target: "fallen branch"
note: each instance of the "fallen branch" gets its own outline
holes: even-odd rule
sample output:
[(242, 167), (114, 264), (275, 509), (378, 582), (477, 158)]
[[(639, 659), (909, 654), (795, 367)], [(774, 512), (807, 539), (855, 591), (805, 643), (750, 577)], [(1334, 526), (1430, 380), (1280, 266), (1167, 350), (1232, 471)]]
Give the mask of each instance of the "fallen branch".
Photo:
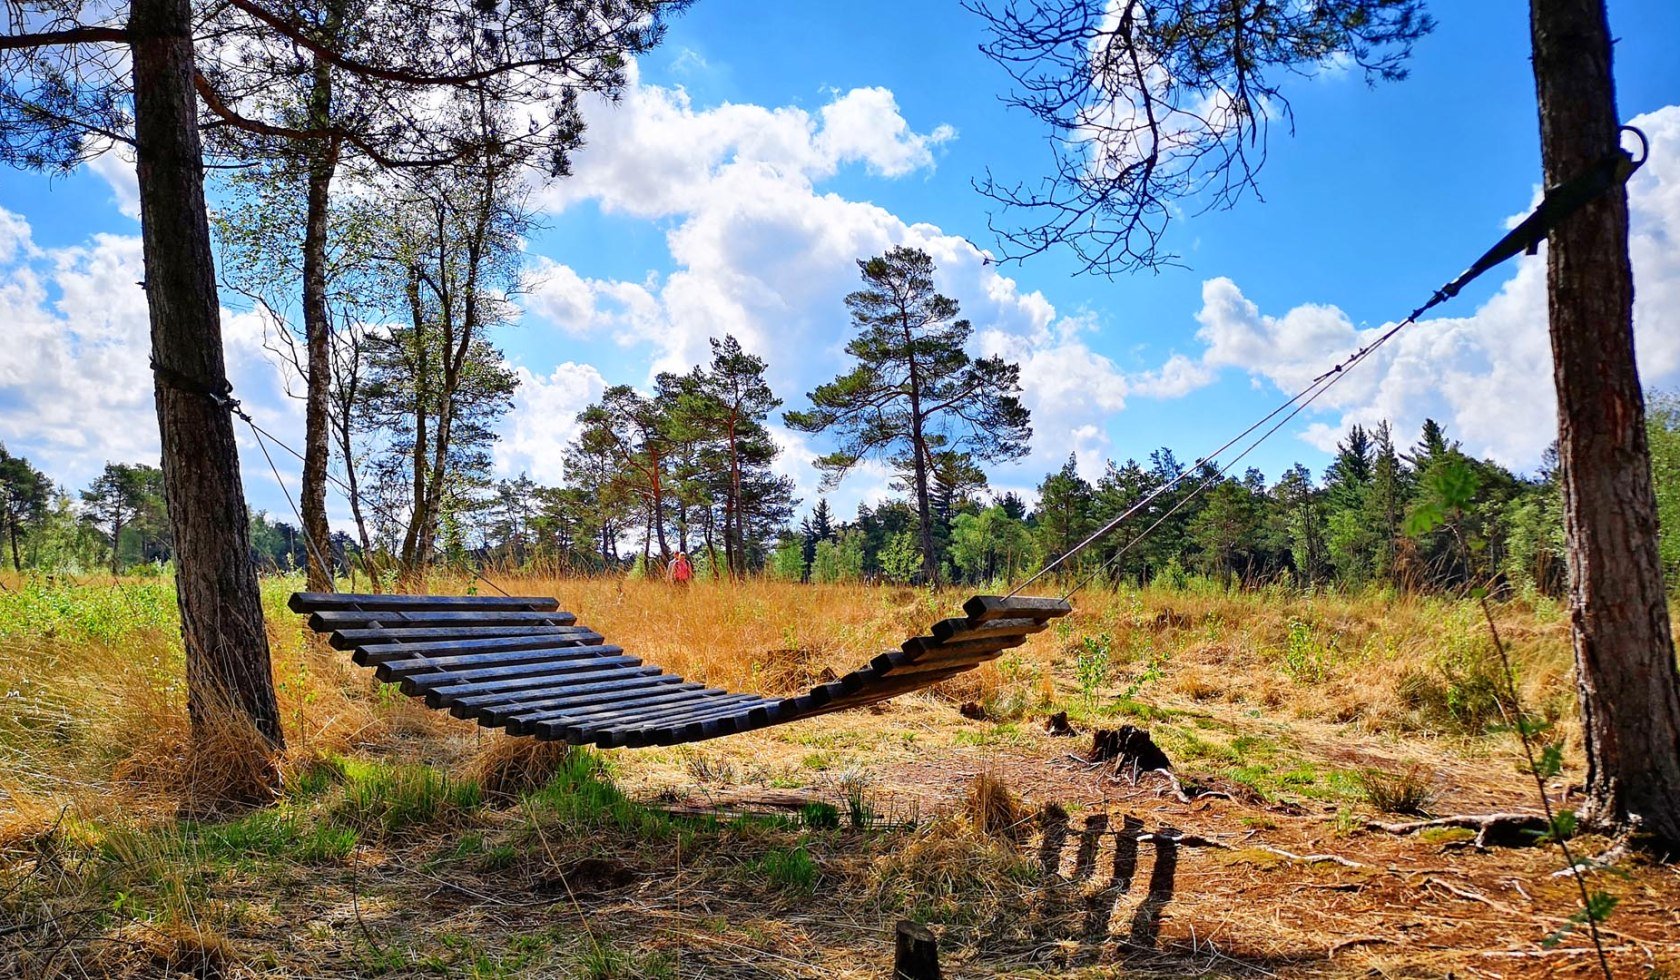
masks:
[(1257, 849), (1280, 856), (1290, 860), (1308, 864), (1319, 863), (1335, 863), (1346, 867), (1358, 869), (1368, 869), (1370, 865), (1337, 855), (1329, 854), (1317, 854), (1299, 855), (1277, 848), (1266, 845), (1253, 845)]
[(1584, 859), (1551, 874), (1550, 878), (1563, 878), (1582, 874), (1586, 872), (1611, 868), (1628, 857), (1630, 853), (1627, 840), (1623, 838), (1617, 840), (1606, 850), (1600, 854), (1591, 858)]

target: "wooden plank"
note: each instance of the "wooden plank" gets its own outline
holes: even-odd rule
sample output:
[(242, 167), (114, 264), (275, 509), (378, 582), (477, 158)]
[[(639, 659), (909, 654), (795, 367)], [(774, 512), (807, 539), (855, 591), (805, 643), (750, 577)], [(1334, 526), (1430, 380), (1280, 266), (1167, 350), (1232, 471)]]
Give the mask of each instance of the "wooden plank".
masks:
[(1072, 611), (1071, 605), (1066, 599), (1026, 596), (1009, 597), (990, 595), (975, 595), (965, 602), (963, 608), (971, 623), (977, 624), (999, 619), (1024, 617), (1045, 620), (1067, 615)]
[(429, 693), (425, 698), (430, 707), (458, 707), (470, 710), (489, 705), (507, 703), (553, 694), (568, 693), (593, 693), (612, 689), (600, 685), (660, 674), (662, 669), (652, 666), (606, 670), (585, 683), (583, 678), (558, 683), (538, 682), (547, 686), (512, 685), (488, 690), (444, 697)]
[(480, 710), (523, 710), (552, 698), (593, 698), (610, 699), (627, 690), (656, 685), (683, 683), (680, 675), (666, 674), (655, 666), (645, 665), (626, 678), (587, 683), (570, 682), (545, 689), (533, 689), (478, 695), (460, 699), (450, 707), (451, 714), (463, 718), (474, 717)]
[(869, 663), (878, 675), (901, 676), (964, 663), (975, 665), (994, 659), (1006, 650), (1018, 647), (1023, 641), (1019, 638), (1002, 638), (972, 643), (955, 644), (914, 655), (901, 652), (891, 652), (878, 656)]
[(673, 706), (661, 713), (656, 711), (644, 718), (631, 714), (613, 719), (585, 719), (581, 721), (568, 721), (564, 726), (566, 738), (584, 741), (598, 741), (602, 733), (615, 737), (634, 733), (645, 734), (654, 728), (684, 721), (715, 717), (719, 715), (746, 711), (751, 705), (753, 696), (722, 694), (703, 698), (699, 704), (689, 703)]
[(969, 639), (965, 636), (960, 636), (955, 640), (923, 646), (906, 643), (903, 652), (910, 662), (919, 662), (929, 658), (947, 655), (961, 655), (971, 651), (1009, 649), (1021, 646), (1029, 640), (1029, 634), (1003, 634)]
[(387, 611), (392, 610), (504, 610), (549, 611), (558, 609), (558, 601), (551, 597), (533, 596), (491, 596), (485, 595), (455, 596), (384, 594), (325, 593), (297, 592), (288, 599), (288, 607), (292, 612), (301, 613), (335, 610)]
[(659, 697), (624, 698), (587, 705), (565, 710), (563, 721), (569, 723), (607, 725), (629, 718), (664, 710), (679, 710), (729, 694), (726, 689), (695, 686)]
[(622, 669), (625, 665), (618, 662), (619, 649), (615, 647), (598, 648), (610, 652), (599, 655), (593, 654), (572, 660), (516, 664), (464, 672), (451, 672), (433, 675), (423, 674), (405, 678), (403, 682), (442, 700), (442, 704), (456, 696), (480, 694), (498, 690), (511, 690), (565, 683), (572, 676), (605, 670)]
[(635, 748), (651, 745), (672, 745), (691, 739), (690, 731), (696, 736), (707, 724), (715, 729), (725, 726), (732, 732), (751, 727), (747, 717), (748, 707), (741, 703), (713, 709), (693, 717), (663, 720), (642, 725), (597, 730), (595, 741), (598, 746)]
[[(1029, 618), (996, 619), (976, 626), (966, 619), (947, 619), (935, 624), (931, 631), (934, 642), (945, 642), (966, 640), (998, 635), (1029, 635), (1041, 632), (1049, 627), (1045, 621)], [(912, 644), (927, 645), (928, 637), (913, 637), (904, 644), (902, 648), (909, 650)]]
[(511, 734), (528, 734), (534, 731), (536, 724), (543, 721), (565, 722), (597, 710), (607, 710), (621, 706), (666, 704), (686, 699), (706, 688), (695, 682), (683, 682), (679, 684), (648, 688), (644, 692), (634, 691), (614, 701), (581, 708), (554, 708), (537, 711), (502, 711), (481, 713), (481, 723), (492, 726), (505, 725)]
[[(756, 695), (730, 695), (711, 699), (714, 703), (707, 707), (695, 709), (686, 714), (606, 726), (588, 726), (587, 734), (599, 747), (639, 747), (651, 744), (674, 744), (682, 739), (675, 734), (681, 729), (727, 718), (739, 718), (744, 725), (748, 712), (758, 699)], [(568, 729), (568, 736), (574, 734)]]
[(467, 686), (483, 687), (481, 683), (496, 680), (514, 680), (525, 677), (553, 678), (557, 680), (564, 676), (601, 669), (642, 665), (642, 659), (632, 656), (608, 655), (595, 655), (570, 661), (541, 661), (479, 668), (436, 674), (411, 675), (400, 679), (405, 691), (464, 692)]
[(899, 679), (885, 678), (850, 693), (838, 696), (819, 706), (819, 710), (812, 713), (827, 713), (845, 708), (861, 706), (900, 695), (931, 687), (944, 680), (972, 669), (972, 665), (963, 665), (929, 673)]
[[(761, 698), (759, 703), (689, 718), (662, 720), (649, 727), (646, 733), (655, 744), (670, 744), (754, 729), (763, 726), (763, 722), (755, 720), (754, 712), (764, 706)], [(757, 717), (762, 718), (763, 714), (759, 713)]]
[(416, 643), (454, 639), (505, 638), (525, 636), (560, 636), (577, 632), (590, 633), (589, 628), (576, 626), (550, 626), (458, 627), (384, 628), (360, 628), (335, 631), (328, 638), (329, 645), (338, 650), (353, 650), (360, 646), (395, 643)]
[(972, 669), (995, 659), (1003, 652), (1003, 648), (995, 648), (989, 651), (975, 651), (959, 656), (945, 656), (920, 660), (913, 663), (898, 666), (889, 672), (880, 672), (892, 678), (905, 678), (957, 668), (965, 670)]
[(478, 640), (456, 640), (409, 644), (380, 644), (360, 647), (352, 652), (352, 659), (360, 665), (367, 666), (421, 659), (439, 659), (459, 656), (540, 650), (551, 651), (589, 647), (599, 644), (604, 638), (592, 630), (583, 629), (557, 636), (542, 635), (525, 637), (489, 638)]
[(468, 655), (387, 660), (376, 665), (375, 673), (378, 680), (389, 681), (416, 674), (431, 672), (450, 672), (481, 667), (576, 659), (580, 656), (611, 656), (602, 652), (610, 648), (606, 645), (586, 645), (494, 652)]
[(641, 728), (711, 717), (720, 712), (745, 711), (765, 700), (760, 695), (723, 693), (700, 698), (691, 703), (684, 703), (642, 710), (633, 708), (614, 717), (587, 718), (589, 726), (600, 729)]
[(659, 674), (624, 683), (613, 690), (565, 697), (554, 697), (516, 701), (484, 707), (479, 712), (481, 723), (492, 727), (503, 723), (530, 731), (537, 723), (568, 717), (574, 712), (594, 706), (627, 703), (640, 699), (674, 695), (680, 692), (703, 689), (703, 685), (683, 680), (679, 675)]
[(531, 726), (539, 721), (545, 721), (606, 704), (626, 703), (641, 698), (672, 698), (685, 691), (699, 691), (705, 685), (683, 679), (675, 674), (658, 674), (604, 693), (578, 694), (569, 698), (523, 698), (504, 704), (494, 704), (483, 709), (486, 718)]
[(383, 612), (325, 611), (311, 614), (307, 622), (311, 629), (323, 633), (348, 628), (364, 628), (377, 623), (386, 627), (507, 626), (571, 626), (577, 618), (568, 612), (487, 611), (397, 611)]

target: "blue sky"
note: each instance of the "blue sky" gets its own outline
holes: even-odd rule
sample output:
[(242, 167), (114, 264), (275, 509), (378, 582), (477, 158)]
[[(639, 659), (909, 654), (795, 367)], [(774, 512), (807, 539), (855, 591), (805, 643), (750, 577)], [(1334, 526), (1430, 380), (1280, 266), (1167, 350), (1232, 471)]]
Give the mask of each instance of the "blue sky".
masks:
[[(1275, 129), (1258, 200), (1176, 223), (1171, 242), (1188, 267), (1115, 278), (1076, 277), (1070, 256), (1050, 253), (1019, 265), (983, 266), (965, 239), (988, 249), (987, 204), (969, 182), (986, 171), (1031, 180), (1049, 165), (1041, 129), (999, 101), (1009, 79), (978, 52), (982, 24), (954, 3), (773, 4), (702, 0), (672, 24), (665, 46), (642, 60), (620, 105), (589, 107), (590, 145), (576, 158), (577, 177), (539, 190), (546, 226), (530, 240), (531, 292), (524, 321), (497, 338), (527, 379), (498, 455), (498, 467), (555, 482), (573, 414), (609, 383), (646, 384), (654, 370), (685, 367), (704, 354), (706, 337), (731, 331), (771, 362), (772, 379), (790, 407), (838, 370), (848, 327), (840, 299), (857, 282), (853, 260), (902, 241), (926, 247), (941, 262), (942, 282), (976, 324), (976, 350), (1020, 360), (1037, 433), (1029, 460), (993, 471), (996, 486), (1025, 490), (1074, 451), (1084, 472), (1170, 444), (1187, 460), (1216, 445), (1383, 324), (1401, 316), (1475, 257), (1536, 199), (1539, 170), (1525, 4), (1434, 4), (1439, 30), (1418, 45), (1408, 81), (1369, 87), (1355, 74), (1324, 76), (1289, 88), (1297, 132)], [(0, 440), (73, 487), (86, 484), (106, 460), (155, 459), (157, 443), (146, 375), (131, 167), (113, 155), (58, 181), (0, 170), (0, 323), (23, 342), (0, 360)], [(1530, 469), (1554, 431), (1545, 340), (1542, 260), (1535, 257), (1499, 269), (1397, 342), (1251, 458), (1272, 477), (1296, 459), (1318, 469), (1346, 424), (1391, 418), (1406, 443), (1426, 415), (1440, 418), (1469, 451)], [(1652, 161), (1631, 184), (1641, 363), (1652, 386), (1680, 386), (1680, 70), (1669, 40), (1680, 35), (1680, 5), (1656, 0), (1611, 0), (1622, 116), (1639, 117), (1655, 141)], [(230, 372), (250, 407), (284, 434), (297, 432), (299, 413), (252, 317), (228, 309)], [(784, 432), (785, 468), (815, 500), (810, 458), (825, 442)], [(884, 473), (865, 467), (833, 495), (842, 514), (885, 491)], [(247, 488), (258, 507), (286, 509), (259, 454), (245, 446)]]

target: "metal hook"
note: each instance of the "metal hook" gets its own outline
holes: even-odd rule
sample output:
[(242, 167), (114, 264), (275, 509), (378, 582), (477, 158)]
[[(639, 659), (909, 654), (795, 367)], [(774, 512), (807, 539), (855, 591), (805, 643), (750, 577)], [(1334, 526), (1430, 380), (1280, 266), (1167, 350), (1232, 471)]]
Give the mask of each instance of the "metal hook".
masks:
[(1649, 140), (1645, 133), (1637, 127), (1630, 125), (1621, 125), (1618, 131), (1618, 136), (1622, 133), (1632, 133), (1639, 141), (1641, 147), (1640, 154), (1636, 160), (1629, 156), (1632, 170), (1636, 170), (1647, 161), (1649, 153)]

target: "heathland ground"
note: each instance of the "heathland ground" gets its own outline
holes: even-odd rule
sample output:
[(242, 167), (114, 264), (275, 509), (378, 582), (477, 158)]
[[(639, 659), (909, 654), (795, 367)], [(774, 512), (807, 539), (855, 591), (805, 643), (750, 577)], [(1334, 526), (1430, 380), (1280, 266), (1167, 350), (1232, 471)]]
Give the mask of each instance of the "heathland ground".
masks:
[[(283, 605), (300, 580), (278, 576), (263, 583), (276, 676), (289, 741), (284, 798), (257, 812), (206, 813), (207, 788), (181, 785), (188, 730), (172, 583), (164, 579), (0, 579), (0, 976), (264, 976), (884, 977), (891, 959), (890, 928), (899, 917), (927, 921), (940, 936), (946, 975), (963, 977), (1248, 975), (1497, 976), (1586, 974), (1598, 969), (1557, 847), (1523, 838), (1478, 846), (1473, 830), (1442, 826), (1402, 835), (1372, 826), (1442, 815), (1540, 811), (1511, 721), (1519, 707), (1563, 753), (1564, 774), (1547, 785), (1553, 806), (1566, 810), (1581, 772), (1565, 606), (1542, 596), (1499, 602), (1493, 611), (1515, 667), (1520, 705), (1511, 705), (1482, 611), (1471, 601), (1388, 593), (1237, 592), (1193, 579), (1184, 588), (1082, 592), (1074, 616), (975, 674), (889, 704), (678, 749), (567, 751), (476, 729), (381, 686), (311, 635)], [(497, 576), (508, 592), (551, 595), (631, 653), (715, 685), (787, 694), (853, 668), (953, 612), (963, 595), (892, 587), (706, 582), (681, 591), (653, 581)], [(1680, 971), (1680, 868), (1629, 858), (1589, 874), (1591, 890), (1617, 899), (1602, 938), (1618, 976)], [(1163, 780), (1085, 762), (1090, 730), (1144, 726), (1172, 760), (1188, 804)], [(1053, 736), (1043, 719), (1062, 710), (1080, 735)], [(465, 591), (472, 581), (439, 577), (428, 590)], [(1576, 838), (1578, 856), (1604, 852), (1608, 841)]]

